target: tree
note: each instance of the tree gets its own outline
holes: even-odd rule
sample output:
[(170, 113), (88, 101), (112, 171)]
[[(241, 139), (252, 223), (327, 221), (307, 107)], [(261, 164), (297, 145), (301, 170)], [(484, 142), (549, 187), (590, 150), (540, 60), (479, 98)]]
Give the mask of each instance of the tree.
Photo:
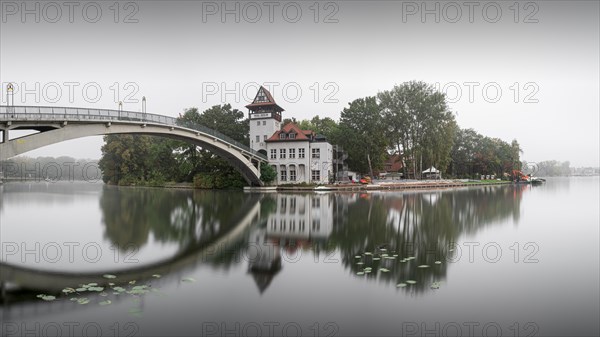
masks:
[(387, 126), (385, 132), (394, 150), (400, 154), (404, 161), (417, 176), (425, 167), (434, 166), (444, 171), (450, 162), (450, 154), (455, 133), (457, 128), (455, 120), (446, 103), (445, 95), (435, 90), (433, 86), (422, 82), (412, 81), (396, 86), (391, 90), (379, 93), (378, 97), (382, 110), (382, 114)]
[(260, 168), (260, 172), (261, 176), (260, 178), (264, 183), (268, 184), (274, 181), (277, 176), (276, 170), (270, 165), (262, 163)]
[(382, 168), (387, 155), (386, 149), (388, 145), (387, 139), (385, 133), (386, 128), (383, 121), (379, 105), (375, 97), (359, 98), (350, 103), (348, 107), (343, 109), (339, 125), (339, 143), (348, 153), (348, 165), (353, 169), (363, 173), (369, 172), (368, 158), (370, 158), (373, 168), (376, 169)]
[[(212, 153), (194, 144), (157, 137), (141, 135), (110, 135), (105, 137), (105, 143), (102, 149), (102, 158), (99, 163), (100, 168), (103, 172), (103, 178), (106, 183), (129, 185), (134, 184), (144, 184), (159, 185), (167, 181), (190, 182), (194, 181), (199, 187), (213, 188), (240, 187), (246, 184), (241, 174), (226, 161)], [(186, 109), (178, 121), (181, 125), (190, 127), (205, 126), (221, 133), (237, 142), (248, 145), (248, 120), (244, 118), (244, 113), (227, 105), (216, 105), (200, 113), (197, 108)]]

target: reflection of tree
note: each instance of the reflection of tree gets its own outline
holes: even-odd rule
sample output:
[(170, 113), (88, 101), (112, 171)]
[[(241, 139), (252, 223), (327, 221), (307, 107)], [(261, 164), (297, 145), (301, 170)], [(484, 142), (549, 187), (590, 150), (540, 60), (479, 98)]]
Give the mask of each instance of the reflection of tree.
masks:
[[(518, 221), (520, 210), (520, 203), (522, 190), (520, 186), (507, 186), (414, 193), (372, 194), (364, 195), (348, 208), (347, 223), (342, 226), (336, 225), (330, 239), (341, 250), (344, 264), (355, 273), (361, 271), (364, 267), (371, 266), (373, 273), (365, 276), (372, 280), (380, 267), (391, 270), (386, 273), (380, 273), (377, 278), (389, 282), (399, 283), (408, 280), (416, 280), (418, 285), (407, 288), (422, 291), (434, 281), (440, 281), (446, 274), (446, 259), (452, 257), (449, 248), (464, 234), (471, 234), (488, 225), (500, 222), (510, 217)], [(358, 260), (355, 256), (365, 252), (373, 252), (373, 256), (367, 255)], [(396, 259), (384, 259), (381, 254), (398, 255)], [(414, 256), (414, 260), (407, 262), (401, 262), (402, 258)], [(415, 267), (423, 263), (431, 267), (421, 269)], [(434, 261), (442, 261), (442, 265), (436, 265)], [(358, 265), (359, 260), (365, 264)], [(376, 256), (381, 260), (373, 260)]]
[[(174, 242), (180, 244), (180, 252), (192, 254), (195, 248), (203, 246), (236, 226), (249, 210), (247, 206), (261, 198), (260, 218), (254, 221), (255, 228), (259, 229), (263, 239), (278, 249), (310, 249), (316, 254), (333, 249), (341, 251), (342, 263), (354, 274), (369, 265), (374, 272), (362, 277), (394, 284), (408, 280), (416, 280), (418, 284), (405, 288), (412, 291), (425, 291), (433, 281), (442, 281), (446, 274), (447, 258), (453, 257), (449, 249), (464, 234), (473, 234), (484, 227), (511, 219), (518, 222), (520, 211), (520, 201), (524, 186), (515, 185), (460, 189), (456, 190), (391, 193), (305, 195), (301, 194), (277, 194), (265, 197), (234, 192), (199, 191), (105, 187), (101, 200), (107, 237), (122, 248), (128, 244), (145, 245), (151, 233), (160, 242)], [(215, 266), (224, 267), (248, 261), (245, 253), (256, 243), (253, 235), (222, 252), (208, 262)], [(313, 235), (312, 218), (319, 218), (321, 225), (328, 227), (325, 236)], [(300, 230), (299, 220), (304, 212), (312, 215), (306, 218), (306, 226), (312, 227)], [(370, 251), (374, 256), (362, 256), (363, 265), (358, 265), (355, 256)], [(382, 254), (399, 255), (396, 259), (381, 258)], [(414, 255), (414, 260), (402, 263), (400, 259)], [(388, 273), (377, 273), (380, 267), (389, 269)], [(415, 268), (426, 263), (430, 268)], [(282, 221), (288, 229), (281, 230)], [(291, 222), (296, 225), (290, 233)], [(434, 261), (443, 261), (438, 266)]]
[(121, 249), (127, 249), (128, 244), (139, 248), (148, 243), (150, 233), (156, 241), (167, 243), (177, 243), (180, 247), (180, 251), (193, 249), (208, 243), (237, 225), (241, 218), (239, 212), (247, 211), (244, 206), (250, 198), (247, 194), (232, 192), (201, 191), (166, 189), (136, 188), (105, 186), (100, 201), (101, 208), (103, 213), (103, 221), (106, 226), (105, 236)]

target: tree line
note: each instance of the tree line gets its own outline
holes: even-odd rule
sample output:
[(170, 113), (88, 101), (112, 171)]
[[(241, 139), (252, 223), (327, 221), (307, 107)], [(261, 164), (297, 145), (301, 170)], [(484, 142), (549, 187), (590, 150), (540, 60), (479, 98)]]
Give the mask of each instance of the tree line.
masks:
[(462, 178), (475, 178), (482, 174), (501, 176), (521, 167), (520, 156), (522, 149), (515, 139), (510, 144), (500, 139), (484, 136), (471, 129), (461, 129), (457, 124), (453, 114), (448, 107), (445, 95), (437, 91), (433, 86), (423, 82), (411, 81), (396, 86), (390, 90), (381, 92), (376, 95), (354, 100), (342, 111), (339, 122), (317, 116), (310, 120), (299, 121), (299, 126), (325, 135), (333, 144), (341, 145), (348, 152), (348, 162), (350, 169), (365, 174), (372, 170), (384, 172), (386, 159), (392, 154), (399, 154), (403, 163), (402, 174), (408, 178), (421, 178), (421, 172), (432, 166), (441, 171), (445, 177)]
[[(432, 166), (443, 172), (444, 177), (473, 178), (483, 174), (510, 174), (512, 170), (521, 168), (520, 155), (522, 151), (516, 139), (509, 143), (500, 139), (483, 136), (471, 129), (459, 128), (444, 95), (425, 82), (412, 81), (403, 83), (376, 95), (355, 99), (342, 110), (339, 121), (317, 116), (309, 120), (285, 119), (283, 125), (291, 121), (296, 122), (303, 129), (308, 129), (325, 136), (330, 143), (340, 145), (348, 154), (347, 162), (350, 169), (363, 174), (385, 170), (385, 161), (392, 154), (399, 154), (404, 164), (402, 174), (408, 178), (421, 178), (421, 172)], [(143, 135), (110, 135), (105, 138), (100, 164), (105, 183), (125, 185), (160, 185), (166, 182), (192, 182), (198, 188), (238, 188), (246, 185), (243, 176), (222, 159), (201, 147), (179, 141)], [(183, 121), (197, 123), (219, 131), (239, 142), (248, 145), (249, 122), (244, 113), (228, 104), (214, 106), (202, 112), (195, 108), (186, 109), (179, 117)], [(276, 176), (266, 164), (261, 171), (268, 181)]]

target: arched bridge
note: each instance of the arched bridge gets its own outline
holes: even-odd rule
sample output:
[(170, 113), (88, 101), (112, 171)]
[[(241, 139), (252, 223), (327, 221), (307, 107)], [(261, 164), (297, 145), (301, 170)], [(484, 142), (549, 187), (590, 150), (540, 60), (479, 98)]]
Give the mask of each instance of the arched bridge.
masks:
[[(0, 145), (0, 160), (4, 160), (47, 145), (78, 138), (97, 135), (120, 134), (143, 134), (160, 136), (180, 140), (200, 146), (225, 159), (242, 174), (249, 184), (262, 186), (259, 167), (261, 163), (267, 163), (266, 155), (259, 153), (240, 143), (210, 128), (171, 117), (161, 115), (139, 112), (86, 108), (23, 106), (0, 106), (0, 129), (3, 133)], [(15, 139), (9, 139), (10, 130), (35, 130), (40, 132)]]

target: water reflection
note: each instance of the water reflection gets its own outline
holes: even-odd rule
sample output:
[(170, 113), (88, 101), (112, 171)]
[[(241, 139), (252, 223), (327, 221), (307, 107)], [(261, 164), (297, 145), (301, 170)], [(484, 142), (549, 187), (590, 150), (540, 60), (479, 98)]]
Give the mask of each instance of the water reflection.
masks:
[(162, 243), (174, 243), (178, 245), (179, 251), (192, 250), (197, 247), (208, 243), (237, 225), (239, 221), (253, 204), (258, 201), (258, 197), (247, 194), (209, 191), (191, 191), (185, 190), (120, 188), (111, 186), (105, 186), (100, 199), (100, 204), (102, 211), (102, 221), (105, 227), (105, 237), (109, 239), (113, 245), (123, 249), (131, 246), (142, 247), (148, 243), (151, 237), (155, 240)]
[[(302, 255), (306, 256), (335, 253), (348, 273), (339, 277), (361, 277), (368, 282), (380, 282), (394, 287), (398, 283), (413, 279), (418, 283), (404, 290), (418, 292), (428, 290), (431, 283), (445, 278), (453, 246), (464, 234), (472, 234), (487, 226), (501, 224), (508, 220), (518, 224), (522, 193), (528, 186), (517, 185), (414, 192), (275, 194), (268, 195), (225, 191), (198, 191), (102, 186), (99, 200), (104, 236), (112, 246), (125, 250), (132, 245), (140, 249), (149, 247), (160, 255), (167, 245), (176, 246), (176, 253), (147, 266), (134, 266), (142, 273), (134, 277), (146, 277), (155, 273), (166, 274), (182, 268), (195, 268), (199, 262), (225, 270), (247, 263), (248, 275), (254, 279), (260, 293), (264, 293), (277, 275), (285, 272), (286, 264), (295, 263), (286, 257)], [(61, 289), (71, 274), (63, 273), (57, 283), (47, 279), (43, 282), (29, 284), (30, 289)], [(212, 247), (207, 256), (207, 248), (221, 242), (226, 237), (229, 244)], [(361, 275), (366, 268), (371, 268), (371, 272)], [(239, 230), (241, 222), (245, 223), (243, 231)], [(419, 265), (428, 265), (428, 268), (415, 268)], [(402, 261), (413, 256), (414, 260)]]
[[(276, 206), (266, 216), (266, 228), (256, 229), (249, 238), (253, 244), (261, 247), (249, 262), (254, 277), (259, 271), (263, 281), (259, 286), (261, 293), (265, 291), (272, 278), (285, 267), (286, 259), (281, 262), (281, 256), (297, 256), (296, 250), (312, 251), (316, 254), (324, 250), (334, 250), (339, 252), (344, 266), (352, 272), (353, 277), (362, 277), (370, 281), (377, 280), (395, 285), (410, 280), (417, 281), (416, 285), (406, 289), (412, 291), (422, 291), (428, 289), (432, 283), (443, 280), (446, 274), (447, 262), (455, 258), (453, 250), (461, 235), (474, 233), (482, 228), (509, 220), (519, 223), (521, 194), (528, 186), (498, 186), (444, 191), (349, 194), (279, 194), (272, 197)], [(420, 265), (427, 265), (427, 268), (416, 268)], [(412, 258), (405, 262), (403, 258)], [(370, 267), (370, 272), (363, 274)]]

